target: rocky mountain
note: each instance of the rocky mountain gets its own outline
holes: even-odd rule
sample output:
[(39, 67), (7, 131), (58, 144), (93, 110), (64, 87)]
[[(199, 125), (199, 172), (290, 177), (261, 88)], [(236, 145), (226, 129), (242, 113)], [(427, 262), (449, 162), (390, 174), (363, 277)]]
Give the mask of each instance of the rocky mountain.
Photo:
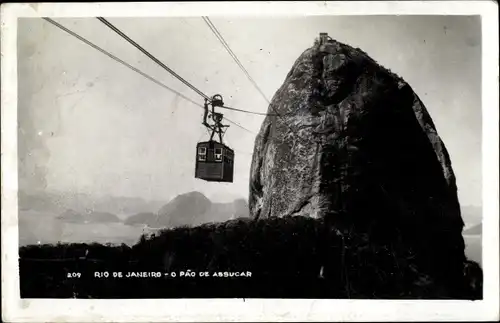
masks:
[(237, 199), (230, 203), (213, 203), (205, 196), (199, 192), (190, 192), (179, 195), (160, 209), (156, 214), (151, 212), (141, 213), (131, 216), (125, 220), (125, 224), (132, 225), (146, 225), (153, 228), (169, 228), (183, 226), (192, 226), (210, 222), (222, 222), (227, 220), (249, 216), (248, 205), (244, 199)]
[(297, 59), (283, 83), (274, 96), (267, 113), (279, 115), (266, 117), (256, 138), (251, 168), (249, 203), (251, 216), (256, 219), (302, 215), (326, 220), (327, 228), (347, 238), (352, 233), (367, 235), (371, 244), (413, 250), (420, 268), (444, 283), (451, 295), (463, 276), (465, 258), (462, 231), (464, 225), (457, 196), (457, 187), (449, 155), (424, 104), (408, 83), (376, 62), (363, 51), (331, 39), (317, 42)]
[(189, 192), (177, 196), (158, 211), (158, 225), (161, 227), (174, 227), (196, 223), (198, 218), (210, 209), (212, 202), (200, 192)]

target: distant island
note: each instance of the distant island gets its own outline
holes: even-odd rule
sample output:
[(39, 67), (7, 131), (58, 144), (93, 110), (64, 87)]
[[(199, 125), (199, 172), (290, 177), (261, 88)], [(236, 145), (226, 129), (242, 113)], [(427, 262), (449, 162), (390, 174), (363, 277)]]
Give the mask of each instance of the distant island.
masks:
[(130, 216), (123, 222), (128, 225), (144, 225), (153, 228), (170, 228), (182, 226), (192, 226), (212, 222), (220, 222), (238, 218), (245, 218), (249, 217), (248, 204), (244, 199), (237, 199), (232, 202), (226, 203), (214, 203), (200, 192), (194, 191), (178, 195), (168, 203), (162, 206), (157, 213), (149, 212), (143, 212)]
[(463, 235), (482, 235), (482, 224), (478, 224), (464, 231)]
[(64, 212), (57, 217), (57, 219), (67, 222), (78, 223), (106, 223), (121, 222), (121, 220), (115, 215), (109, 212), (89, 211), (83, 214), (71, 209)]
[(35, 192), (29, 193), (19, 190), (19, 245), (45, 243), (95, 241), (100, 242), (125, 243), (131, 245), (137, 242), (141, 234), (159, 229), (183, 226), (194, 226), (205, 223), (218, 222), (249, 216), (248, 205), (246, 199), (235, 197), (233, 201), (225, 203), (217, 203), (213, 202), (200, 192), (188, 192), (177, 196), (168, 202), (167, 198), (163, 201), (150, 201), (139, 198), (121, 197), (93, 197), (87, 194), (75, 193)]

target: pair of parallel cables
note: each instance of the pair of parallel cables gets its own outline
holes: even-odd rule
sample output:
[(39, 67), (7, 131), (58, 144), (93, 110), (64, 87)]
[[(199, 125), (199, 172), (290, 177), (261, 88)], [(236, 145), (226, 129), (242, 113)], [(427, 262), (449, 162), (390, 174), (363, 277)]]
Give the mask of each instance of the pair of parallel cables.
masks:
[[(204, 108), (201, 104), (173, 89), (144, 72), (126, 62), (76, 33), (60, 24), (52, 19), (44, 16), (43, 19), (98, 51), (142, 76), (169, 91), (199, 107)], [(206, 99), (210, 99), (210, 98), (166, 65), (159, 60), (104, 18), (98, 17), (97, 19), (103, 23), (142, 52), (160, 66), (203, 98)], [(250, 111), (223, 106), (222, 108), (234, 111), (259, 115), (268, 115), (270, 114)], [(242, 129), (254, 134), (254, 132), (239, 124), (227, 118), (224, 119)], [(258, 92), (261, 92), (260, 87)], [(249, 76), (248, 72), (245, 74)], [(232, 53), (231, 49), (228, 50)]]
[[(89, 46), (95, 49), (116, 61), (160, 86), (172, 92), (186, 100), (202, 108), (203, 106), (188, 97), (169, 87), (140, 70), (127, 63), (119, 58), (65, 27), (48, 17), (44, 17), (43, 19), (62, 30), (78, 39)], [(209, 17), (202, 17), (205, 22), (224, 47), (228, 53), (268, 104), (275, 114), (261, 113), (224, 106), (220, 108), (245, 113), (266, 116), (276, 116), (283, 117), (275, 111), (269, 100), (232, 50), (222, 35), (211, 21)], [(147, 56), (157, 64), (168, 72), (177, 79), (203, 98), (209, 100), (209, 97), (186, 80), (134, 41), (106, 19), (98, 16), (97, 19)], [(227, 118), (223, 118), (227, 121), (248, 132), (256, 135), (257, 134), (238, 123)], [(288, 128), (297, 135), (297, 133), (285, 122)]]

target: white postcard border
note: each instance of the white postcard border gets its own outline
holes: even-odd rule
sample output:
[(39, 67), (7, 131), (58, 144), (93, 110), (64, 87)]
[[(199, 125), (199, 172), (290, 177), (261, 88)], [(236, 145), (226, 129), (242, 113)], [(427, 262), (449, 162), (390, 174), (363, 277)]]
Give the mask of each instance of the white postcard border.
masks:
[[(206, 321), (386, 321), (408, 321), (455, 320), (466, 321), (499, 319), (499, 269), (498, 120), (498, 4), (492, 1), (432, 1), (298, 2), (210, 2), (160, 3), (62, 3), (3, 4), (1, 8), (1, 74), (2, 214), (2, 317), (5, 322), (35, 322), (39, 321), (62, 322), (115, 322)], [(20, 299), (18, 264), (17, 177), (17, 17), (86, 17), (90, 16), (119, 17), (227, 15), (250, 16), (358, 15), (482, 15), (482, 88), (483, 122), (482, 144), (483, 154), (483, 245), (484, 299), (480, 301), (326, 300), (264, 299), (196, 299), (86, 300)]]

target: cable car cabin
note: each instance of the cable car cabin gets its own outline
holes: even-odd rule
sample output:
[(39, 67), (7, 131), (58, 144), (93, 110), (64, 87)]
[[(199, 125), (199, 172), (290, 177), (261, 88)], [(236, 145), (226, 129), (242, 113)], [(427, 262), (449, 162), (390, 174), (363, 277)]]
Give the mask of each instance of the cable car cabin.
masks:
[(234, 151), (225, 145), (215, 141), (208, 141), (206, 142), (200, 142), (197, 144), (196, 155), (196, 160), (195, 177), (206, 181), (219, 182), (233, 182), (234, 160)]

